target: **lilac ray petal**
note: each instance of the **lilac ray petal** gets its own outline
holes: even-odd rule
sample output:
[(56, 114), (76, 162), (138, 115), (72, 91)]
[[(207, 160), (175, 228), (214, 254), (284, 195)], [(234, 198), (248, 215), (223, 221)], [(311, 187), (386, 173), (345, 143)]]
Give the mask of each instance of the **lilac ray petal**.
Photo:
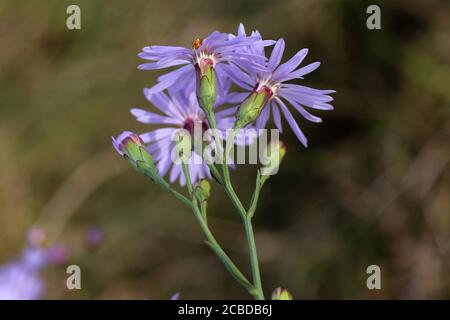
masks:
[[(265, 64), (265, 62), (259, 61), (252, 61), (248, 59), (238, 58), (232, 57), (232, 59), (229, 59), (229, 64), (233, 64), (237, 66), (241, 69), (246, 71), (247, 72), (251, 72), (252, 74), (259, 73), (265, 73), (269, 72), (267, 68), (264, 64)], [(234, 53), (233, 55), (238, 55), (238, 53)]]
[[(162, 61), (145, 63), (138, 65), (138, 69), (143, 70), (154, 70), (166, 68), (180, 65), (189, 63), (189, 61), (185, 60), (171, 60), (173, 61), (168, 61), (164, 63), (160, 62)], [(143, 58), (145, 57), (141, 56), (139, 57)]]
[(284, 93), (280, 94), (280, 96), (286, 99), (292, 100), (305, 106), (308, 107), (321, 110), (332, 110), (333, 106), (327, 103), (323, 102), (324, 101), (328, 101), (328, 98), (332, 100), (334, 100), (332, 98), (328, 96), (318, 95), (309, 95), (305, 93), (290, 94), (286, 93)]
[(270, 105), (266, 105), (263, 109), (258, 118), (255, 125), (258, 129), (262, 129), (265, 128), (266, 125), (269, 118), (270, 112)]
[(181, 172), (181, 165), (179, 164), (174, 164), (170, 173), (170, 177), (169, 179), (172, 184), (179, 176)]
[(280, 131), (281, 132), (283, 131), (282, 126), (281, 117), (280, 112), (278, 107), (275, 103), (271, 103), (271, 107), (274, 121), (275, 125)]
[(203, 43), (200, 49), (204, 49), (208, 48), (212, 50), (214, 50), (213, 47), (214, 43), (221, 43), (227, 40), (228, 38), (229, 37), (225, 34), (218, 31), (214, 31), (203, 40)]
[(277, 81), (284, 76), (292, 71), (303, 61), (306, 56), (308, 52), (308, 49), (302, 49), (289, 60), (286, 62), (280, 65), (274, 72), (272, 78)]
[(188, 49), (183, 47), (171, 46), (165, 46), (156, 45), (152, 46), (147, 46), (142, 49), (143, 52), (154, 53), (156, 53), (162, 55), (177, 53), (183, 54), (184, 53), (188, 54), (192, 51)]
[(169, 153), (165, 153), (164, 152), (165, 156), (161, 158), (157, 165), (158, 172), (160, 176), (164, 176), (166, 174), (172, 163), (171, 158)]
[(180, 79), (180, 77), (186, 76), (193, 71), (192, 70), (193, 66), (190, 64), (168, 73), (158, 78), (159, 83), (149, 89), (151, 94), (162, 91), (170, 86)]
[(294, 118), (288, 109), (285, 105), (280, 99), (276, 98), (276, 100), (282, 111), (286, 119), (297, 137), (304, 146), (307, 147), (307, 142), (308, 142), (306, 137), (301, 130), (296, 122)]
[(288, 90), (294, 90), (297, 92), (302, 92), (318, 94), (323, 95), (332, 94), (336, 92), (335, 90), (330, 90), (316, 89), (300, 85), (296, 84), (283, 84), (282, 87), (283, 89)]
[(272, 51), (268, 64), (268, 68), (271, 72), (272, 71), (280, 64), (285, 48), (285, 44), (284, 39), (280, 38), (276, 43)]
[(159, 128), (161, 129), (156, 129), (152, 131), (144, 133), (139, 135), (145, 144), (162, 139), (168, 137), (170, 137), (175, 129), (176, 128)]
[(147, 151), (153, 155), (154, 156), (158, 155), (162, 152), (166, 152), (170, 147), (172, 145), (172, 141), (171, 137), (165, 137), (147, 146)]
[(219, 42), (210, 46), (209, 45), (210, 50), (219, 52), (221, 54), (222, 50), (226, 50), (232, 47), (237, 48), (235, 47), (253, 45), (255, 42), (259, 40), (257, 37), (235, 37), (235, 38)]
[(195, 83), (196, 81), (195, 70), (193, 69), (191, 70), (181, 77), (178, 78), (178, 81), (177, 81), (169, 87), (171, 88), (171, 89), (176, 91), (181, 90), (186, 87), (191, 83)]
[(186, 181), (185, 176), (183, 172), (181, 172), (179, 176), (179, 183), (181, 187), (184, 187), (186, 185)]
[(151, 104), (162, 112), (171, 117), (180, 117), (179, 113), (175, 112), (174, 112), (173, 108), (170, 108), (170, 103), (171, 103), (169, 98), (164, 92), (150, 93), (150, 89), (146, 88), (144, 88), (144, 95), (146, 98)]
[(229, 76), (231, 80), (239, 86), (247, 90), (251, 90), (255, 82), (252, 78), (235, 65), (231, 64), (226, 64), (228, 65), (221, 65), (222, 70)]
[(280, 78), (279, 81), (288, 81), (294, 79), (302, 79), (304, 75), (308, 74), (312, 72), (317, 69), (320, 65), (320, 62), (315, 62), (310, 64), (295, 71), (288, 74), (284, 77)]
[(217, 105), (230, 104), (239, 104), (243, 102), (245, 98), (246, 98), (250, 95), (249, 94), (248, 92), (233, 92), (225, 96), (219, 98), (218, 101), (221, 102)]
[(180, 121), (178, 119), (168, 118), (170, 117), (160, 115), (140, 109), (136, 108), (134, 108), (130, 110), (131, 114), (136, 118), (136, 120), (142, 123), (151, 124), (180, 124)]
[(322, 119), (319, 117), (313, 115), (306, 110), (299, 104), (296, 102), (292, 100), (287, 99), (287, 100), (303, 117), (311, 122), (320, 123), (322, 122)]
[(234, 106), (236, 107), (232, 107), (224, 109), (220, 111), (216, 112), (216, 118), (223, 118), (231, 115), (235, 115), (238, 108), (238, 106)]

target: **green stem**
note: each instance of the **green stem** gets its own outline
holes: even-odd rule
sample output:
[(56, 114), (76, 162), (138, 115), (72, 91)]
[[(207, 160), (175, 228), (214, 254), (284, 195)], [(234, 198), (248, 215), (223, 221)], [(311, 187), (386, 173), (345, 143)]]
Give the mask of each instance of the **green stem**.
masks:
[(214, 237), (206, 223), (202, 217), (202, 215), (197, 206), (193, 204), (192, 209), (197, 220), (199, 224), (207, 239), (207, 245), (214, 251), (225, 267), (235, 280), (239, 283), (249, 292), (254, 295), (255, 289), (254, 287), (236, 266), (224, 251)]
[[(245, 234), (250, 257), (252, 275), (255, 292), (252, 293), (257, 300), (265, 300), (262, 288), (261, 279), (257, 254), (256, 246), (251, 219), (253, 212), (250, 216), (245, 209), (238, 197), (232, 185), (229, 170), (227, 163), (227, 157), (231, 147), (233, 146), (237, 130), (235, 129), (225, 143), (225, 149), (221, 158), (222, 159), (221, 163), (223, 175), (223, 185), (226, 192), (239, 213), (244, 226)], [(207, 113), (206, 115), (211, 129), (216, 129), (215, 117), (213, 113)], [(255, 209), (256, 205), (254, 205)]]
[(185, 177), (186, 183), (188, 190), (190, 196), (194, 199), (193, 194), (193, 187), (190, 176), (189, 168), (187, 163), (183, 161), (182, 164), (182, 169)]
[(193, 186), (190, 177), (189, 167), (188, 164), (183, 162), (182, 167), (186, 180), (187, 187), (192, 199), (190, 206), (199, 224), (207, 239), (207, 244), (216, 254), (230, 274), (250, 293), (254, 295), (257, 299), (255, 288), (247, 279), (227, 255), (216, 240), (213, 235), (208, 226), (206, 218), (206, 206), (201, 206), (200, 210), (198, 206), (198, 202), (193, 193)]
[(250, 206), (248, 210), (247, 216), (250, 218), (252, 218), (256, 209), (258, 203), (260, 191), (261, 190), (264, 183), (263, 181), (262, 183), (260, 171), (258, 170), (256, 179), (255, 188), (254, 192), (252, 196)]
[(219, 184), (223, 185), (223, 181), (222, 177), (220, 173), (214, 164), (209, 164), (208, 166), (211, 172), (213, 177), (216, 179)]
[(265, 300), (264, 295), (262, 287), (257, 253), (256, 246), (251, 218), (247, 217), (243, 222), (249, 249), (251, 264), (253, 283), (257, 292), (257, 297), (256, 295), (257, 300)]

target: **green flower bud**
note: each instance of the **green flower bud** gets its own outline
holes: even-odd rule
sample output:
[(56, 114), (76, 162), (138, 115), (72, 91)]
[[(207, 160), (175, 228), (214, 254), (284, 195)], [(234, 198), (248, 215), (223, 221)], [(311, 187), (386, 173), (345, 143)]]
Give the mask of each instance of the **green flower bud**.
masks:
[(122, 156), (139, 172), (149, 177), (154, 181), (158, 181), (160, 178), (151, 155), (148, 152), (141, 138), (137, 135), (131, 132), (125, 131), (119, 135), (117, 139), (112, 138), (114, 147), (118, 153)]
[(208, 180), (204, 179), (195, 184), (194, 189), (195, 194), (197, 198), (200, 201), (206, 201), (210, 196), (210, 190), (211, 188), (209, 183)]
[(195, 184), (194, 187), (194, 195), (195, 197), (198, 201), (200, 205), (202, 216), (205, 221), (207, 221), (207, 201), (210, 196), (210, 185), (208, 181), (204, 179)]
[(271, 299), (274, 300), (293, 300), (293, 298), (290, 292), (283, 288), (279, 287), (273, 291)]
[(213, 107), (216, 99), (217, 93), (217, 84), (216, 73), (214, 67), (214, 62), (212, 58), (202, 57), (195, 66), (197, 78), (197, 87), (196, 92), (198, 101), (201, 108), (207, 113), (213, 112)]
[(273, 95), (273, 92), (268, 86), (264, 85), (263, 86), (256, 88), (241, 104), (237, 112), (236, 117), (236, 122), (233, 128), (239, 129), (244, 127), (249, 124), (255, 122), (264, 107)]
[(286, 151), (286, 146), (282, 141), (276, 140), (271, 142), (267, 147), (265, 156), (263, 160), (263, 165), (260, 170), (263, 182), (269, 178), (269, 176), (273, 175), (277, 173), (282, 160), (284, 158)]

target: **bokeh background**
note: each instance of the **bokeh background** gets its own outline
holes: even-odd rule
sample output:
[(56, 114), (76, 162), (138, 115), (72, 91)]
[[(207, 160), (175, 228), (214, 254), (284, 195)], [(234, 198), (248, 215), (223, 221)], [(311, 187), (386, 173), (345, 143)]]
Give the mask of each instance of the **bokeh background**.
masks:
[[(25, 245), (27, 232), (33, 224), (43, 227), (52, 239), (70, 246), (71, 256), (67, 264), (78, 264), (82, 269), (82, 290), (67, 291), (65, 266), (47, 268), (43, 275), (47, 283), (46, 298), (81, 299), (167, 299), (176, 291), (185, 299), (249, 298), (247, 293), (236, 284), (203, 242), (203, 236), (191, 213), (181, 204), (134, 172), (111, 148), (110, 137), (126, 129), (142, 132), (149, 128), (135, 122), (127, 110), (132, 107), (149, 107), (141, 91), (154, 83), (158, 73), (139, 71), (137, 54), (144, 45), (157, 44), (189, 46), (194, 38), (201, 37), (216, 29), (234, 33), (242, 20), (248, 29), (259, 29), (265, 38), (285, 38), (289, 56), (304, 47), (311, 48), (306, 62), (322, 61), (321, 67), (302, 82), (313, 87), (336, 90), (333, 112), (315, 112), (325, 119), (322, 124), (312, 124), (297, 116), (310, 141), (308, 150), (302, 147), (289, 129), (283, 135), (289, 150), (280, 172), (265, 186), (254, 221), (266, 296), (277, 286), (287, 287), (297, 299), (333, 298), (354, 299), (450, 298), (450, 163), (450, 4), (446, 1), (330, 1), (208, 0), (143, 1), (1, 0), (0, 8), (0, 264), (18, 256)], [(239, 218), (218, 186), (214, 184), (209, 208), (209, 218), (212, 228), (232, 258), (248, 273), (247, 253)], [(245, 202), (249, 200), (254, 182), (255, 167), (248, 166), (233, 172), (234, 184)], [(105, 231), (105, 239), (98, 251), (86, 250), (83, 234), (94, 224)], [(369, 4), (379, 4), (382, 11), (382, 29), (373, 31), (366, 29), (366, 9)], [(366, 267), (372, 264), (380, 265), (382, 273), (382, 290), (369, 291), (366, 287)], [(77, 3), (81, 8), (82, 30), (69, 31), (66, 27), (66, 7)]]

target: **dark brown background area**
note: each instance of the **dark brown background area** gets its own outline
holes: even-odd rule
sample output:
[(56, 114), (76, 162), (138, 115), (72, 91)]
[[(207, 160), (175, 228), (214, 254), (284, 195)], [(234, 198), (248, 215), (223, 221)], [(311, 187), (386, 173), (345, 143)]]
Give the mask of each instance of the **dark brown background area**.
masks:
[[(283, 132), (289, 150), (279, 173), (264, 188), (255, 218), (256, 237), (261, 263), (263, 283), (267, 296), (277, 286), (288, 287), (296, 299), (319, 298), (450, 298), (449, 256), (450, 206), (449, 134), (450, 130), (450, 7), (447, 1), (267, 1), (225, 1), (193, 0), (159, 1), (25, 1), (7, 0), (0, 3), (0, 263), (17, 256), (23, 248), (28, 228), (38, 221), (51, 235), (72, 248), (71, 262), (82, 267), (82, 290), (75, 292), (66, 290), (64, 268), (51, 267), (43, 274), (48, 282), (47, 298), (105, 298), (166, 299), (178, 291), (183, 299), (248, 298), (248, 294), (236, 284), (202, 241), (203, 236), (191, 213), (181, 204), (134, 172), (111, 148), (110, 137), (126, 129), (142, 133), (149, 127), (135, 122), (127, 110), (132, 107), (150, 107), (142, 95), (142, 88), (153, 85), (159, 72), (139, 71), (137, 54), (143, 46), (154, 44), (189, 46), (193, 39), (217, 30), (235, 32), (241, 20), (249, 30), (258, 28), (266, 39), (286, 39), (286, 54), (291, 55), (302, 48), (311, 48), (306, 62), (322, 61), (321, 67), (305, 79), (302, 84), (336, 91), (333, 112), (315, 112), (325, 120), (322, 124), (312, 124), (298, 116), (298, 121), (311, 142), (308, 150), (302, 147), (290, 130)], [(225, 248), (245, 271), (249, 271), (245, 244), (238, 216), (220, 189), (214, 185), (209, 211), (212, 227)], [(249, 199), (254, 182), (255, 167), (244, 167), (233, 173), (234, 185), (246, 203)], [(106, 240), (98, 252), (90, 253), (83, 248), (83, 234), (93, 223), (105, 229)], [(69, 4), (78, 4), (82, 11), (82, 31), (70, 31), (65, 27), (66, 9)], [(366, 289), (366, 267), (372, 264), (380, 265), (382, 272), (382, 290), (374, 292)], [(382, 30), (371, 31), (366, 28), (366, 9), (369, 4), (379, 4), (382, 11)]]

